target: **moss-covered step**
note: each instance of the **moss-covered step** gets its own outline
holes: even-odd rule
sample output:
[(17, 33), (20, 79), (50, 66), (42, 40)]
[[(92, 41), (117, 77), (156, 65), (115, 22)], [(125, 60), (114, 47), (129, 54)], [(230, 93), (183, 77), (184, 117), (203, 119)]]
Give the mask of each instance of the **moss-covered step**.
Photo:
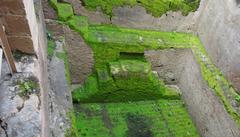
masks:
[(126, 5), (134, 6), (137, 5), (143, 6), (147, 11), (149, 13), (156, 17), (159, 17), (164, 14), (168, 11), (181, 11), (183, 15), (188, 15), (189, 12), (192, 12), (197, 10), (199, 6), (200, 0), (93, 0), (83, 0), (84, 6), (91, 10), (95, 10), (98, 7), (100, 7), (104, 13), (110, 16), (111, 18), (113, 15), (113, 8), (114, 8)]
[(135, 59), (130, 60), (124, 59), (126, 60), (121, 60), (109, 63), (109, 69), (97, 70), (97, 75), (93, 75), (88, 78), (83, 86), (74, 90), (72, 94), (74, 102), (80, 102), (84, 103), (95, 102), (123, 102), (145, 100), (156, 100), (160, 98), (175, 99), (180, 99), (180, 96), (177, 91), (171, 90), (165, 87), (164, 83), (158, 79), (158, 76), (153, 73), (151, 69), (151, 63), (139, 60), (133, 60)]
[(75, 106), (75, 115), (73, 115), (72, 120), (74, 124), (72, 126), (73, 128), (71, 137), (113, 137), (111, 136), (120, 137), (130, 136), (133, 137), (152, 137), (150, 136), (159, 137), (199, 137), (197, 130), (188, 114), (184, 104), (181, 100), (171, 100), (159, 99), (161, 100), (149, 101), (130, 102), (120, 103), (109, 103), (105, 104), (97, 103), (79, 104)]

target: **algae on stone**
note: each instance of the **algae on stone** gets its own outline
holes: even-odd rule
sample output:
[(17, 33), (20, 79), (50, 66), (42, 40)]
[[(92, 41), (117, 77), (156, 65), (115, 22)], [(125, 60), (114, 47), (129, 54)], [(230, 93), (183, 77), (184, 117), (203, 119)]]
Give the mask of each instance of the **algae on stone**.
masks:
[[(94, 56), (96, 61), (95, 67), (95, 71), (99, 69), (108, 69), (107, 64), (117, 60), (121, 57), (119, 52), (134, 52), (138, 53), (148, 49), (152, 49), (156, 50), (166, 48), (191, 48), (198, 61), (200, 65), (203, 77), (208, 83), (209, 87), (213, 89), (219, 97), (228, 112), (240, 127), (240, 114), (236, 111), (231, 103), (237, 100), (234, 99), (239, 96), (236, 91), (232, 87), (230, 83), (224, 78), (220, 70), (212, 63), (199, 39), (195, 36), (189, 34), (170, 32), (162, 32), (130, 29), (118, 27), (111, 25), (89, 25), (88, 28), (83, 30), (76, 22), (72, 21), (70, 24), (66, 22), (65, 23), (71, 26), (75, 30), (79, 32), (83, 36), (85, 40), (92, 48), (94, 52)], [(113, 5), (120, 6), (121, 4), (134, 6), (135, 0), (127, 1), (129, 3), (123, 3), (122, 4), (123, 0), (118, 0), (106, 3), (108, 1), (99, 0), (95, 1), (85, 0), (91, 3), (89, 5), (85, 4), (87, 6), (94, 9), (100, 5), (97, 4), (104, 3), (99, 6), (106, 8), (106, 12), (111, 16), (112, 10)], [(187, 11), (186, 14), (190, 11), (195, 11), (199, 4), (199, 0), (193, 1), (180, 1), (174, 1), (177, 2), (189, 4), (191, 8), (182, 7), (183, 11), (181, 12)], [(85, 85), (77, 90), (81, 89), (81, 92), (73, 92), (73, 99), (75, 94), (81, 93), (85, 89)], [(50, 0), (51, 3), (56, 10), (57, 0)], [(153, 9), (150, 2), (145, 4), (150, 4), (149, 9)], [(95, 77), (97, 81), (96, 73), (94, 72)], [(78, 18), (76, 15), (74, 18)], [(176, 8), (175, 6), (172, 10)]]
[(113, 13), (113, 8), (114, 8), (126, 5), (134, 6), (137, 5), (143, 6), (149, 13), (156, 17), (159, 17), (169, 11), (181, 11), (183, 15), (187, 15), (190, 13), (188, 12), (193, 12), (197, 10), (199, 6), (200, 0), (93, 0), (83, 0), (84, 5), (89, 9), (95, 10), (98, 7), (100, 7), (104, 13), (110, 16), (110, 17), (114, 16)]
[(50, 0), (50, 3), (55, 10), (57, 11), (58, 19), (62, 21), (66, 21), (71, 17), (74, 15), (73, 9), (71, 4), (64, 3), (60, 3), (56, 1), (58, 0)]
[[(192, 121), (184, 105), (183, 101), (179, 100), (170, 100), (160, 99), (158, 100), (141, 101), (133, 102), (105, 103), (90, 103), (80, 104), (75, 106), (75, 112), (74, 127), (79, 132), (78, 136), (93, 137), (108, 137), (112, 136), (121, 137), (134, 134), (137, 136), (144, 135), (150, 135), (158, 137), (168, 136), (181, 137), (199, 137), (197, 130)], [(72, 137), (77, 137), (73, 135)]]
[[(118, 61), (109, 63), (109, 69), (97, 69), (97, 77), (89, 76), (93, 78), (87, 80), (85, 84), (81, 87), (73, 91), (73, 100), (76, 102), (125, 102), (129, 101), (150, 100), (155, 100), (161, 98), (165, 91), (165, 87), (163, 82), (158, 79), (152, 72), (150, 63), (137, 60), (120, 60)], [(91, 79), (95, 80), (91, 82), (92, 86), (97, 87), (93, 90), (88, 88), (89, 84)]]
[(88, 33), (88, 21), (87, 17), (83, 16), (74, 16), (70, 18), (67, 22), (67, 23), (70, 27), (71, 28), (81, 33), (82, 36)]

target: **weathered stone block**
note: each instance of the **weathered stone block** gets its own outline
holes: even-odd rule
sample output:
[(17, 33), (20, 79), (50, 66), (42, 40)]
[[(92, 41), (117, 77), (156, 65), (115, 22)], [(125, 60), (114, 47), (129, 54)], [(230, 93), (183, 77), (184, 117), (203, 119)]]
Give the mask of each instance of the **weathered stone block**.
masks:
[(28, 24), (28, 22), (25, 16), (19, 16), (9, 15), (5, 15), (7, 16), (3, 16), (3, 23), (5, 27), (7, 35), (22, 36), (29, 36), (31, 35), (30, 30)]
[(35, 54), (34, 50), (33, 45), (32, 39), (30, 37), (26, 37), (12, 36), (8, 36), (8, 40), (12, 50), (17, 50), (27, 53), (31, 54)]
[(1, 0), (0, 3), (0, 15), (10, 14), (17, 15), (25, 15), (24, 4), (23, 6), (22, 0)]

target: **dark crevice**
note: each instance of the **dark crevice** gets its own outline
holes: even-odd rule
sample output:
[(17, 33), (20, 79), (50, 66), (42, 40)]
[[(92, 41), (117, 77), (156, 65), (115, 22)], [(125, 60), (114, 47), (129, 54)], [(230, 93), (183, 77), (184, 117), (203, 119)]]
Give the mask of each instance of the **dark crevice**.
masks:
[(6, 122), (4, 122), (1, 118), (0, 120), (0, 125), (2, 129), (3, 129), (6, 136), (7, 137), (9, 137), (7, 131), (8, 126)]
[(237, 5), (239, 5), (240, 4), (240, 0), (236, 0)]

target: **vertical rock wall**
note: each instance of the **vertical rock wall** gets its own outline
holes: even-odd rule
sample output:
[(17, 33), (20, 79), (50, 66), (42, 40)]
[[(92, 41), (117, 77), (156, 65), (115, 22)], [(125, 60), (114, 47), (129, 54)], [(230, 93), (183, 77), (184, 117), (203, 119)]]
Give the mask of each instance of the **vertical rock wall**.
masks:
[(49, 126), (48, 103), (49, 83), (48, 79), (47, 60), (47, 47), (46, 32), (46, 28), (44, 20), (42, 4), (41, 0), (28, 1), (30, 0), (23, 0), (24, 2), (27, 15), (27, 19), (29, 20), (29, 27), (32, 34), (32, 38), (37, 59), (36, 71), (35, 75), (38, 77), (41, 90), (41, 98), (40, 96), (41, 104), (40, 114), (41, 120), (41, 136), (44, 137), (49, 137), (50, 133)]
[(240, 9), (238, 5), (235, 0), (202, 0), (200, 9), (199, 10), (200, 14), (197, 21), (197, 31), (199, 36), (209, 55), (213, 61), (220, 69), (227, 78), (229, 80), (233, 83), (234, 86), (240, 90), (240, 59), (239, 61), (240, 53)]

